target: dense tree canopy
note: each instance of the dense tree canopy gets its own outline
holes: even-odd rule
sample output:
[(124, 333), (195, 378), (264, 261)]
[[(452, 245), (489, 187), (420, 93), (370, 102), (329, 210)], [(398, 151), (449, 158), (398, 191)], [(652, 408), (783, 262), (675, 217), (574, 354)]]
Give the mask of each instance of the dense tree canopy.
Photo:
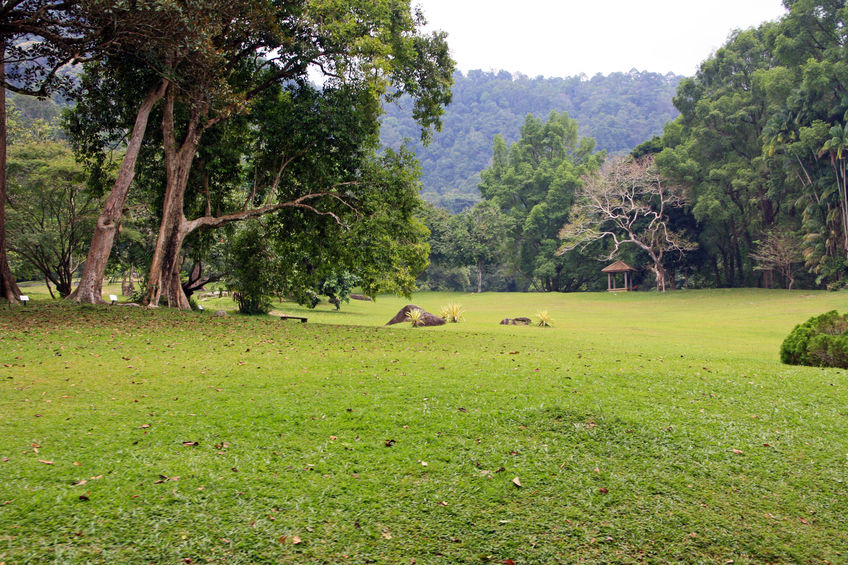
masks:
[(583, 175), (598, 168), (604, 157), (604, 153), (594, 153), (594, 139), (579, 136), (577, 122), (564, 113), (552, 112), (546, 122), (531, 115), (526, 118), (519, 141), (508, 147), (502, 136), (495, 137), (491, 167), (482, 172), (481, 196), (501, 210), (509, 219), (510, 230), (504, 234), (509, 260), (514, 271), (520, 274), (520, 288), (549, 291), (579, 290), (585, 282), (579, 258), (570, 256), (556, 257), (555, 253), (558, 247), (557, 232), (566, 221)]
[[(190, 2), (173, 14), (168, 31), (186, 37), (181, 42), (153, 41), (148, 48), (104, 58), (89, 69), (88, 89), (75, 119), (77, 146), (93, 154), (101, 150), (94, 141), (133, 130), (127, 153), (137, 157), (143, 146), (144, 128), (151, 114), (162, 117), (153, 144), (163, 148), (142, 153), (143, 167), (156, 169), (149, 178), (158, 176), (161, 223), (147, 283), (146, 303), (157, 304), (163, 296), (171, 306), (189, 307), (179, 279), (183, 242), (193, 232), (292, 208), (325, 215), (345, 226), (342, 211), (353, 210), (359, 218), (376, 218), (366, 197), (370, 180), (362, 177), (378, 161), (369, 157), (375, 146), (380, 100), (408, 93), (414, 101), (413, 113), (426, 138), (430, 128), (439, 126), (443, 106), (449, 99), (453, 66), (442, 34), (421, 34), (423, 19), (402, 0), (354, 3), (329, 0), (277, 5), (247, 0), (240, 2)], [(98, 232), (87, 262), (99, 272), (84, 274), (78, 299), (98, 302), (103, 259), (111, 246), (111, 240), (97, 244)], [(114, 215), (129, 186), (119, 177), (97, 230), (113, 230), (119, 218)], [(387, 192), (379, 205), (407, 218), (413, 205), (404, 189), (396, 195)], [(320, 93), (305, 84), (310, 72), (318, 69), (326, 79)], [(125, 157), (123, 174), (131, 180), (136, 166)], [(401, 204), (391, 200), (401, 194), (407, 199)], [(206, 204), (195, 206), (197, 194)], [(251, 173), (241, 170), (246, 162)], [(249, 140), (260, 129), (262, 135)]]
[(100, 202), (96, 195), (86, 189), (84, 170), (75, 160), (71, 150), (65, 142), (48, 140), (31, 140), (11, 146), (8, 160), (8, 173), (9, 187), (7, 217), (9, 248), (38, 270), (48, 285), (53, 284), (61, 296), (67, 296), (72, 291), (72, 279), (84, 256), (84, 245), (94, 217), (99, 210)]
[(776, 231), (802, 239), (806, 267), (816, 278), (804, 284), (837, 284), (844, 279), (848, 249), (848, 202), (845, 179), (845, 152), (848, 103), (848, 72), (845, 25), (848, 14), (844, 1), (795, 0), (787, 3), (790, 12), (779, 21), (734, 34), (722, 48), (702, 65), (696, 76), (683, 82), (674, 101), (682, 115), (666, 128), (657, 161), (665, 173), (692, 188), (692, 214), (698, 223), (698, 240), (704, 251), (698, 268), (706, 284), (725, 286), (771, 284), (772, 272), (758, 268), (754, 260), (755, 246)]

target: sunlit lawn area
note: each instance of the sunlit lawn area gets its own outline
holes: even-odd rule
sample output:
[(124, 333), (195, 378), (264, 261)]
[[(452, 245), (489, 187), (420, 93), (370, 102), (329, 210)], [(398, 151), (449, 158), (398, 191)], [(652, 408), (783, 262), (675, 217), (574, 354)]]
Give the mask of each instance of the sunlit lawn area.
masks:
[[(229, 298), (202, 301), (206, 313), (115, 307), (74, 307), (49, 301), (34, 287), (29, 307), (0, 308), (0, 563), (511, 563), (631, 562), (782, 563), (847, 562), (848, 378), (845, 371), (790, 367), (778, 363), (779, 344), (796, 323), (830, 309), (846, 310), (846, 293), (728, 290), (619, 294), (419, 294), (410, 301), (434, 313), (451, 301), (466, 309), (464, 322), (438, 327), (382, 326), (408, 301), (394, 296), (311, 310), (287, 303), (275, 305), (275, 312), (309, 317), (307, 324), (267, 317), (213, 316), (214, 309), (235, 307)], [(554, 328), (500, 326), (503, 317), (534, 316), (546, 309), (554, 319)]]

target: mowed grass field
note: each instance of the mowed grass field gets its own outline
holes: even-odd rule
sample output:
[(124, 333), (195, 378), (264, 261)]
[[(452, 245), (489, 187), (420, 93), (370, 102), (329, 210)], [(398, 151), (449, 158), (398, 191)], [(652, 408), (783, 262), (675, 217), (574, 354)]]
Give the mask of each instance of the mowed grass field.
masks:
[[(794, 325), (824, 311), (848, 307), (846, 293), (718, 290), (622, 294), (419, 294), (411, 302), (435, 313), (450, 301), (464, 304), (464, 322), (435, 328), (383, 327), (408, 300), (392, 297), (312, 310), (278, 303), (275, 312), (309, 316), (307, 325), (274, 317), (211, 316), (211, 310), (233, 304), (227, 298), (205, 301), (206, 313), (115, 307), (75, 307), (36, 299), (27, 308), (0, 307), (0, 563), (799, 563), (848, 563), (848, 374), (841, 370), (781, 366), (779, 344)], [(533, 315), (546, 309), (554, 319), (554, 328), (499, 326), (500, 318)]]

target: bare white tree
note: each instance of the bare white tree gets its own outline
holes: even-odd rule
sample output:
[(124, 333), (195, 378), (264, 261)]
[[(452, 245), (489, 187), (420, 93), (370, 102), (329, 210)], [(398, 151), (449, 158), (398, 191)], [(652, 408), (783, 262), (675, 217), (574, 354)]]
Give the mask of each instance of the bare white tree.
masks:
[(624, 244), (633, 244), (646, 252), (653, 262), (652, 269), (656, 277), (658, 291), (666, 291), (666, 277), (663, 262), (666, 253), (673, 252), (681, 254), (696, 248), (697, 244), (689, 241), (681, 234), (669, 227), (668, 209), (682, 206), (686, 203), (685, 192), (681, 186), (665, 182), (654, 165), (651, 155), (637, 159), (630, 157), (611, 160), (599, 171), (584, 178), (582, 188), (569, 216), (570, 220), (560, 231), (559, 236), (564, 242), (556, 253), (560, 254), (578, 248), (584, 248), (590, 243), (607, 238), (613, 242), (613, 248), (604, 258), (613, 259)]
[(787, 289), (791, 290), (794, 284), (795, 270), (792, 266), (804, 261), (802, 245), (798, 237), (790, 232), (780, 229), (775, 229), (768, 232), (763, 240), (759, 242), (756, 251), (750, 255), (758, 264), (754, 269), (765, 271), (777, 271), (784, 277), (787, 283)]

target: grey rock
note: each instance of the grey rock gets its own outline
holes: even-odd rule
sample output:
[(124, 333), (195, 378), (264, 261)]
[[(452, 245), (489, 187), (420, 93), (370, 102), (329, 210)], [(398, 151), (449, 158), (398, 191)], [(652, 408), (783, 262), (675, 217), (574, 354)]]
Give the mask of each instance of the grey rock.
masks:
[(506, 318), (501, 321), (499, 325), (530, 325), (532, 321), (530, 318), (524, 317), (519, 317), (515, 318)]
[(402, 308), (395, 317), (390, 320), (386, 325), (391, 325), (406, 322), (410, 322), (406, 315), (409, 311), (417, 309), (422, 310), (423, 314), (421, 321), (416, 325), (420, 327), (437, 326), (446, 324), (445, 320), (428, 312), (417, 306), (411, 304)]

